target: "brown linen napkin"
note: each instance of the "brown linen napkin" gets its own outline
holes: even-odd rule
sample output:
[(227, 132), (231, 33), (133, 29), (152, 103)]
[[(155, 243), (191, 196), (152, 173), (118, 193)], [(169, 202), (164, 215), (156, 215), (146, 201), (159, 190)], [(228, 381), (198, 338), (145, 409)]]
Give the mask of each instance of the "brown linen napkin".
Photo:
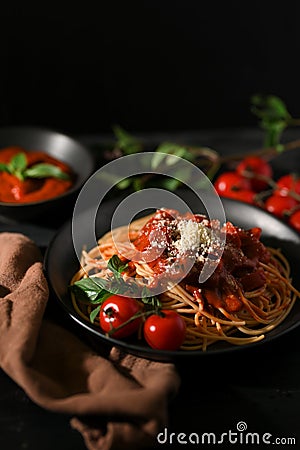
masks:
[(71, 425), (82, 433), (87, 448), (95, 450), (144, 448), (153, 444), (158, 433), (167, 423), (169, 398), (177, 392), (179, 379), (173, 364), (155, 362), (125, 354), (113, 347), (108, 358), (97, 354), (74, 335), (62, 327), (43, 318), (48, 298), (48, 287), (43, 273), (40, 252), (33, 242), (23, 235), (15, 233), (0, 233), (0, 366), (27, 394), (35, 403), (48, 410), (72, 415)]

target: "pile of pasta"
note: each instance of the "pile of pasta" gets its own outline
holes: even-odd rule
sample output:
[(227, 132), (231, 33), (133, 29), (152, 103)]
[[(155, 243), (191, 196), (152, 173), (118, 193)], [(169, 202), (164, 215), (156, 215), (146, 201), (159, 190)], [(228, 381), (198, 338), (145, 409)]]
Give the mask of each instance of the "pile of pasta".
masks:
[[(245, 293), (241, 287), (238, 294), (243, 307), (238, 311), (230, 312), (221, 306), (207, 309), (205, 299), (201, 299), (201, 288), (197, 299), (187, 287), (185, 280), (173, 285), (158, 296), (163, 309), (172, 309), (177, 311), (183, 318), (186, 324), (186, 338), (180, 350), (186, 351), (201, 350), (205, 351), (207, 347), (218, 342), (225, 342), (237, 346), (254, 343), (264, 339), (265, 335), (278, 326), (287, 317), (300, 293), (292, 284), (289, 262), (279, 249), (269, 248), (270, 258), (268, 263), (260, 262), (258, 263), (264, 274), (265, 280), (263, 286)], [(106, 278), (110, 276), (107, 262), (114, 254), (124, 259), (124, 253), (129, 261), (134, 249), (133, 243), (140, 235), (140, 231), (152, 216), (148, 216), (141, 219), (133, 221), (130, 225), (118, 228), (100, 238), (96, 247), (88, 251), (84, 249), (82, 253), (81, 267), (71, 280), (71, 284), (83, 278), (91, 275)], [(153, 270), (149, 264), (142, 261), (131, 263), (128, 273), (124, 273), (123, 278), (135, 276), (136, 280), (154, 277)], [(88, 321), (92, 306), (81, 302), (72, 294), (73, 306), (81, 317)]]

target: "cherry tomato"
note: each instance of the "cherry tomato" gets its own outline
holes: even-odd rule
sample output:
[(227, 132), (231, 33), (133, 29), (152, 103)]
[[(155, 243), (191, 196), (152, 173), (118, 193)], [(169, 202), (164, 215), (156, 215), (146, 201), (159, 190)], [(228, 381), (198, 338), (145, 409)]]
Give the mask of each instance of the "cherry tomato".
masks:
[(247, 179), (232, 171), (228, 171), (230, 172), (225, 172), (218, 177), (214, 183), (214, 186), (218, 194), (224, 196), (230, 196), (234, 192), (241, 190), (250, 190), (250, 181)]
[(242, 201), (246, 203), (254, 204), (255, 202), (255, 197), (256, 193), (250, 190), (239, 190), (237, 191), (232, 191), (226, 195), (229, 198)]
[(288, 174), (281, 177), (277, 180), (277, 188), (274, 192), (274, 194), (282, 196), (288, 196), (290, 191), (292, 191), (300, 195), (300, 178), (296, 176), (293, 174)]
[(294, 208), (298, 203), (294, 198), (287, 196), (288, 197), (283, 197), (273, 194), (266, 200), (265, 204), (265, 208), (271, 213), (281, 218), (284, 218), (285, 214), (286, 213)]
[(289, 224), (295, 229), (299, 232), (300, 232), (300, 210), (298, 210), (292, 214), (289, 218)]
[(241, 176), (247, 176), (247, 173), (251, 173), (252, 177), (248, 177), (251, 185), (251, 189), (255, 191), (255, 192), (259, 192), (265, 190), (268, 186), (268, 182), (263, 180), (258, 177), (272, 178), (273, 172), (271, 165), (267, 161), (262, 158), (258, 156), (250, 156), (244, 158), (238, 165), (236, 169), (237, 173)]
[[(142, 308), (138, 301), (133, 298), (117, 295), (113, 295), (103, 302), (100, 310), (99, 319), (102, 330), (107, 333), (114, 328), (118, 328), (130, 319), (136, 314), (140, 312)], [(115, 338), (123, 338), (132, 334), (138, 330), (141, 322), (141, 317), (138, 317), (121, 328), (112, 333), (111, 336)]]
[(154, 314), (148, 317), (145, 322), (143, 331), (145, 339), (149, 345), (153, 348), (161, 350), (176, 350), (181, 346), (185, 338), (186, 330), (186, 326), (182, 317), (174, 310), (162, 310), (160, 314)]

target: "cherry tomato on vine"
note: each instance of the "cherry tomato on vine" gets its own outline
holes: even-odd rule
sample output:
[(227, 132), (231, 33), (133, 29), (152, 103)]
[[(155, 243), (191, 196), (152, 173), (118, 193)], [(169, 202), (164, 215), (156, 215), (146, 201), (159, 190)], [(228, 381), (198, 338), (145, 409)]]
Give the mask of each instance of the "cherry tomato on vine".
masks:
[(185, 338), (186, 330), (186, 326), (182, 317), (174, 310), (163, 310), (159, 313), (150, 315), (145, 322), (143, 331), (146, 342), (153, 348), (161, 350), (176, 350), (181, 346)]
[(247, 177), (247, 174), (250, 174), (249, 181), (250, 181), (251, 189), (256, 192), (260, 192), (264, 190), (268, 187), (268, 182), (259, 177), (264, 177), (268, 179), (271, 179), (273, 175), (273, 171), (271, 165), (264, 159), (258, 156), (250, 156), (244, 158), (238, 165), (236, 169), (237, 173), (241, 176)]
[(226, 196), (229, 198), (242, 201), (246, 203), (254, 204), (255, 202), (255, 197), (256, 193), (250, 190), (240, 190), (238, 191), (232, 191)]
[(289, 221), (288, 221), (291, 226), (299, 232), (300, 232), (300, 210), (298, 210), (292, 214), (289, 218)]
[(296, 176), (293, 174), (288, 174), (279, 178), (276, 183), (277, 184), (277, 188), (274, 193), (277, 195), (284, 196), (288, 196), (290, 191), (294, 192), (299, 195), (300, 195), (300, 178)]
[(228, 196), (235, 192), (242, 190), (250, 190), (251, 185), (249, 180), (232, 171), (228, 171), (223, 173), (218, 176), (214, 183), (214, 187), (219, 195)]
[(285, 214), (293, 209), (298, 203), (294, 198), (290, 197), (289, 196), (283, 197), (273, 194), (266, 200), (265, 204), (265, 208), (271, 213), (275, 215), (280, 218), (284, 218)]
[[(129, 320), (135, 315), (141, 312), (142, 308), (138, 301), (133, 298), (117, 295), (113, 295), (104, 301), (101, 307), (99, 317), (100, 325), (103, 331), (107, 333), (113, 329), (122, 326), (121, 328), (111, 333), (111, 336), (115, 338), (123, 338), (132, 334), (138, 330), (141, 322), (141, 316), (131, 321)], [(128, 321), (126, 325), (121, 326)]]

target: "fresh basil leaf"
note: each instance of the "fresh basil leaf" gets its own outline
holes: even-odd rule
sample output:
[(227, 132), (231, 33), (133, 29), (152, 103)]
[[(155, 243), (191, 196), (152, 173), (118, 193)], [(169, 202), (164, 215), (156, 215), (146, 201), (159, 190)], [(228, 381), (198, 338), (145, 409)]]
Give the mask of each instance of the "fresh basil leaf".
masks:
[(13, 156), (10, 161), (8, 166), (11, 173), (18, 172), (22, 172), (26, 169), (27, 165), (27, 159), (25, 154), (21, 152)]
[(116, 147), (122, 150), (123, 154), (127, 155), (139, 152), (142, 150), (142, 145), (137, 139), (122, 128), (118, 125), (112, 126), (115, 137), (117, 138)]
[(154, 170), (156, 170), (161, 164), (166, 157), (166, 153), (159, 151), (156, 150), (156, 151), (152, 158), (151, 163), (151, 168)]
[(178, 159), (173, 157), (175, 156), (179, 158), (183, 158), (190, 161), (194, 160), (194, 155), (189, 152), (188, 148), (181, 145), (169, 142), (162, 142), (157, 148), (152, 158), (151, 162), (151, 166), (154, 170), (158, 168), (163, 163), (167, 166), (175, 165), (178, 161)]
[(72, 285), (68, 288), (73, 292), (77, 299), (87, 304), (97, 304), (101, 303), (105, 300), (111, 296), (115, 294), (119, 294), (124, 295), (125, 292), (130, 292), (130, 286), (127, 285), (120, 276), (118, 272), (114, 269), (114, 277), (109, 280), (94, 276), (88, 277), (77, 281)]
[[(157, 147), (156, 152), (159, 153), (163, 153), (168, 155), (172, 155), (176, 156), (180, 158), (184, 158), (188, 160), (193, 159), (193, 155), (189, 152), (188, 148), (179, 144), (174, 143), (170, 142), (163, 142)], [(170, 157), (171, 158), (166, 158), (166, 164), (168, 165), (172, 165), (176, 163), (178, 161), (174, 158)]]
[(125, 190), (126, 189), (131, 185), (132, 181), (133, 180), (129, 177), (127, 178), (126, 178), (122, 180), (116, 185), (117, 189), (121, 190)]
[(142, 299), (143, 304), (154, 309), (158, 309), (161, 308), (162, 305), (159, 299), (155, 296), (150, 296), (152, 297), (142, 297), (141, 301)]
[(276, 147), (277, 154), (278, 152), (279, 154), (283, 152), (285, 148), (284, 145), (280, 144), (279, 143)]
[(103, 288), (99, 283), (95, 282), (93, 278), (89, 277), (88, 278), (84, 278), (76, 282), (70, 286), (70, 290), (73, 292), (77, 299), (85, 303), (89, 303), (94, 304), (102, 303), (105, 299), (112, 295), (109, 291)]
[(127, 285), (123, 280), (121, 277), (116, 276), (117, 272), (114, 272), (114, 276), (110, 279), (105, 279), (97, 277), (92, 277), (92, 278), (97, 285), (98, 285), (100, 289), (105, 290), (105, 291), (110, 293), (110, 295), (117, 294), (124, 294)]
[(93, 324), (95, 320), (100, 311), (101, 307), (101, 305), (98, 306), (94, 309), (91, 311), (90, 316), (90, 320)]
[(166, 177), (161, 182), (161, 186), (165, 189), (172, 192), (179, 188), (181, 185), (182, 184), (178, 179), (174, 178)]
[(0, 172), (4, 172), (2, 171), (10, 173), (10, 171), (8, 165), (4, 163), (0, 163)]
[(258, 117), (262, 118), (266, 118), (270, 121), (278, 120), (283, 119), (289, 119), (291, 116), (287, 109), (287, 108), (283, 100), (276, 96), (272, 95), (254, 95), (251, 100), (253, 109), (253, 111)]
[(260, 119), (259, 126), (265, 131), (264, 142), (264, 147), (276, 147), (280, 142), (282, 133), (289, 124), (291, 117), (284, 102), (279, 97), (272, 95), (256, 95), (251, 98), (252, 107), (251, 108), (252, 112)]
[(149, 288), (145, 287), (144, 287), (142, 291), (142, 296), (141, 300), (146, 307), (150, 307), (153, 309), (157, 309), (161, 307), (162, 305), (158, 297), (154, 295), (151, 295), (151, 291)]
[(117, 255), (113, 255), (108, 262), (107, 267), (113, 272), (117, 278), (120, 278), (121, 273), (128, 267), (128, 264), (123, 262)]
[(144, 188), (144, 182), (143, 177), (141, 177), (135, 176), (137, 177), (133, 177), (133, 181), (132, 182), (134, 191), (138, 192)]
[(35, 178), (44, 178), (51, 177), (60, 179), (64, 180), (68, 180), (70, 178), (69, 175), (64, 172), (57, 166), (51, 164), (45, 163), (41, 163), (32, 166), (24, 171), (24, 177)]

